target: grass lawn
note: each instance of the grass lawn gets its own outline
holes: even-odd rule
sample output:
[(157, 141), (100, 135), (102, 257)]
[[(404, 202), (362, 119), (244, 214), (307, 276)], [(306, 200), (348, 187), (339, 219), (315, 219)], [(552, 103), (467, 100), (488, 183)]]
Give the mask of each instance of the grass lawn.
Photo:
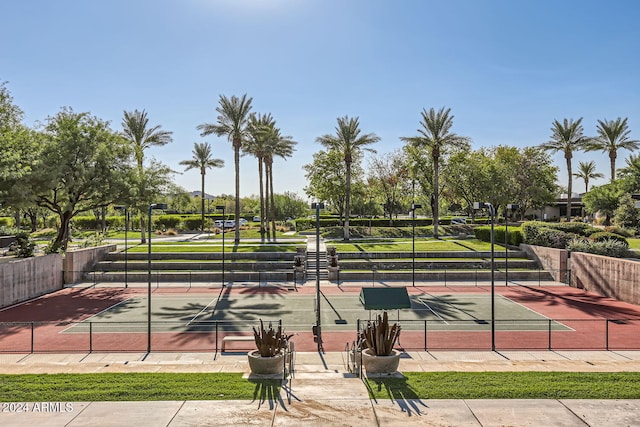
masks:
[[(411, 239), (392, 239), (381, 241), (369, 241), (345, 243), (335, 242), (327, 242), (327, 246), (335, 246), (338, 252), (412, 252), (413, 243)], [(474, 239), (462, 240), (449, 239), (439, 240), (438, 239), (416, 239), (415, 244), (415, 250), (419, 252), (476, 251), (491, 251), (491, 244)], [(504, 251), (503, 246), (495, 245), (495, 251)]]
[(405, 378), (366, 379), (371, 397), (378, 399), (554, 399), (566, 398), (575, 399), (640, 399), (640, 372), (605, 373), (595, 372), (586, 373), (576, 372), (409, 372), (404, 374)]
[(639, 250), (640, 250), (640, 239), (638, 238), (627, 238), (627, 240), (629, 244), (630, 249)]
[[(260, 380), (254, 381), (243, 378), (241, 373), (104, 373), (100, 374), (50, 374), (0, 375), (0, 401), (8, 402), (31, 401), (140, 401), (169, 400), (255, 400), (277, 395), (280, 391), (280, 380)], [(561, 372), (406, 372), (402, 378), (365, 379), (371, 398), (380, 399), (556, 399), (562, 398), (581, 399), (640, 399), (640, 372), (599, 373)]]
[[(177, 242), (167, 242), (165, 243), (152, 243), (151, 249), (153, 253), (158, 253), (169, 252), (173, 253), (186, 252), (222, 252), (222, 244), (192, 244)], [(225, 252), (295, 252), (298, 245), (294, 244), (241, 244), (237, 246), (225, 243)], [(129, 249), (129, 253), (138, 252), (147, 252), (149, 248), (145, 245), (139, 245)]]

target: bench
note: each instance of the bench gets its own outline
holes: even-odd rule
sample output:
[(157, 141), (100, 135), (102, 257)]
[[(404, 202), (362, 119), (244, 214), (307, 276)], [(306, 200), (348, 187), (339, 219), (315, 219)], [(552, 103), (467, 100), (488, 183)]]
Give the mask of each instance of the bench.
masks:
[(222, 338), (221, 352), (225, 352), (225, 344), (228, 342), (254, 342), (255, 340), (254, 336), (252, 335), (227, 335)]

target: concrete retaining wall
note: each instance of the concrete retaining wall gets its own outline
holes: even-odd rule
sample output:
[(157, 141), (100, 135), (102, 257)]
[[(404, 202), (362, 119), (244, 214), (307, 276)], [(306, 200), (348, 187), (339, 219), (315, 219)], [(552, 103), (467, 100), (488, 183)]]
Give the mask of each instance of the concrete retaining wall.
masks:
[(572, 269), (571, 280), (571, 286), (593, 292), (622, 301), (634, 304), (640, 304), (640, 262), (636, 261), (577, 252), (572, 252), (571, 257), (571, 265)]
[(67, 251), (65, 255), (63, 267), (64, 269), (64, 283), (67, 284), (75, 283), (83, 278), (84, 271), (89, 270), (99, 261), (105, 258), (109, 252), (115, 251), (118, 247), (114, 244), (110, 244), (97, 247), (73, 250)]
[(521, 244), (520, 246), (529, 256), (531, 258), (537, 261), (543, 269), (549, 271), (555, 281), (566, 283), (569, 271), (568, 256), (568, 251), (564, 249), (559, 249)]
[(0, 264), (0, 307), (5, 307), (16, 303), (34, 298), (47, 293), (62, 289), (63, 285), (63, 277), (62, 273), (63, 269), (62, 257), (58, 254), (51, 254), (45, 256), (22, 259)]

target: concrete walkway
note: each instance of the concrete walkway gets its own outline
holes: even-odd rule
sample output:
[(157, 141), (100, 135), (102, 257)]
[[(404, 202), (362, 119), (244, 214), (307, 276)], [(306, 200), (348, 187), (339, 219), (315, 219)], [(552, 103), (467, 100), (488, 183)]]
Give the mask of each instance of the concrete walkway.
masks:
[[(415, 400), (411, 399), (381, 400), (371, 399), (363, 382), (346, 372), (343, 353), (296, 353), (296, 376), (287, 380), (279, 395), (270, 394), (270, 390), (257, 390), (256, 400), (248, 401), (172, 401), (138, 402), (9, 402), (3, 404), (0, 414), (0, 425), (5, 426), (222, 426), (252, 425), (261, 426), (287, 425), (358, 426), (395, 426), (399, 425), (448, 426), (640, 426), (640, 400)], [(94, 353), (86, 354), (0, 354), (0, 374), (34, 373), (147, 372), (241, 372), (248, 376), (246, 355), (236, 354), (214, 355), (207, 353)], [(400, 371), (565, 371), (598, 372), (640, 371), (640, 352), (521, 352), (409, 352), (401, 360)]]

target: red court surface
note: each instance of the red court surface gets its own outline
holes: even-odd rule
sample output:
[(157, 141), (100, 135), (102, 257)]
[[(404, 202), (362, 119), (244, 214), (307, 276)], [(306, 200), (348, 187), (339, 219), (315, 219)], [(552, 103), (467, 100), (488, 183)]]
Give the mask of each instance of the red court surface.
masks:
[[(144, 318), (135, 320), (143, 327), (129, 332), (124, 322), (109, 324), (122, 328), (117, 331), (99, 331), (97, 321), (90, 325), (88, 319), (101, 313), (103, 317), (126, 310), (120, 305), (129, 299), (148, 295), (146, 288), (68, 288), (0, 311), (0, 353), (55, 352), (143, 352), (148, 350), (149, 337), (143, 323)], [(640, 350), (640, 306), (625, 303), (566, 286), (495, 286), (495, 293), (539, 314), (548, 320), (549, 328), (543, 327), (538, 330), (501, 330), (501, 321), (498, 317), (495, 324), (495, 350)], [(491, 350), (492, 337), (490, 325), (474, 330), (444, 330), (433, 328), (433, 324), (425, 320), (425, 329), (415, 330), (404, 329), (401, 335), (400, 346), (408, 350)], [(241, 331), (233, 332), (212, 328), (208, 330), (164, 330), (155, 328), (161, 321), (154, 320), (150, 341), (151, 351), (220, 352), (225, 335), (252, 335), (248, 326)], [(314, 286), (303, 286), (294, 291), (274, 287), (234, 286), (222, 290), (218, 288), (154, 288), (151, 296), (176, 295), (183, 297), (208, 295), (213, 302), (222, 295), (237, 297), (276, 296), (286, 300), (287, 296), (316, 295)], [(407, 287), (409, 295), (490, 295), (490, 286), (430, 286)], [(323, 351), (341, 351), (357, 337), (355, 324), (352, 329), (321, 331)], [(309, 325), (297, 330), (284, 326), (287, 333), (292, 333), (296, 351), (315, 351), (319, 349), (311, 330), (316, 315), (312, 309), (308, 314)], [(322, 293), (330, 300), (331, 296), (359, 294), (360, 286), (322, 286)], [(252, 343), (244, 341), (227, 341), (226, 351), (246, 351), (252, 349)], [(254, 324), (258, 318), (255, 313), (241, 312), (234, 315)], [(81, 321), (85, 321), (80, 332), (70, 332)], [(395, 309), (391, 318), (395, 320)]]

